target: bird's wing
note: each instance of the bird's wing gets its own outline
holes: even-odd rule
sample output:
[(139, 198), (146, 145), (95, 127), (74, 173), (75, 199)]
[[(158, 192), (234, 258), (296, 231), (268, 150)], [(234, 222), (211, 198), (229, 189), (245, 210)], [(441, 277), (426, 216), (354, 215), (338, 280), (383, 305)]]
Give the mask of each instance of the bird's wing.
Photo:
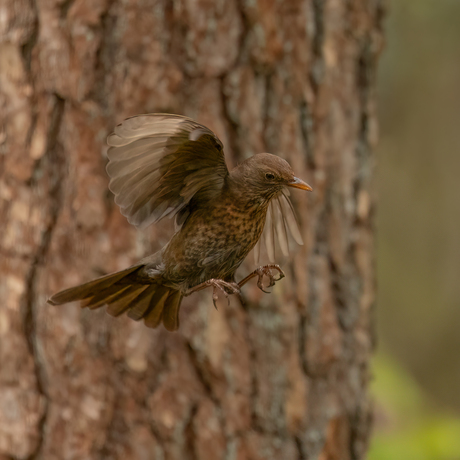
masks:
[(115, 202), (121, 207), (121, 212), (132, 225), (145, 227), (167, 216), (176, 216), (176, 221), (180, 226), (188, 216), (187, 205), (194, 196), (203, 204), (219, 194), (229, 173), (225, 161), (222, 143), (212, 131), (188, 118), (179, 115), (165, 114), (147, 114), (130, 117), (117, 126), (107, 140), (109, 146), (107, 171), (110, 178), (109, 188), (115, 194)]
[(298, 225), (293, 207), (289, 197), (289, 191), (286, 187), (279, 195), (271, 200), (267, 212), (266, 219), (262, 235), (254, 249), (255, 264), (259, 264), (260, 248), (263, 240), (265, 244), (270, 262), (275, 262), (275, 241), (277, 238), (282, 252), (285, 256), (289, 255), (288, 234), (288, 229), (294, 239), (299, 245), (303, 245), (303, 240)]

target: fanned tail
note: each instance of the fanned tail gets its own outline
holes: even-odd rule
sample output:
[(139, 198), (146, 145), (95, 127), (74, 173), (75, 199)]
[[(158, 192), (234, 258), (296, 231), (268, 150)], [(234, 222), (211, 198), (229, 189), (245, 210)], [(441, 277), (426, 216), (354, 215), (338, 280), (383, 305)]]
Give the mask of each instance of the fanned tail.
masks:
[(106, 305), (108, 314), (116, 317), (126, 312), (129, 317), (136, 321), (143, 319), (146, 326), (154, 329), (162, 322), (167, 330), (174, 331), (179, 328), (179, 308), (183, 296), (180, 292), (164, 285), (159, 282), (145, 283), (139, 275), (144, 265), (137, 265), (121, 271), (104, 276), (78, 286), (64, 290), (52, 296), (47, 302), (53, 305), (61, 305), (69, 302), (81, 301), (81, 308), (96, 309)]

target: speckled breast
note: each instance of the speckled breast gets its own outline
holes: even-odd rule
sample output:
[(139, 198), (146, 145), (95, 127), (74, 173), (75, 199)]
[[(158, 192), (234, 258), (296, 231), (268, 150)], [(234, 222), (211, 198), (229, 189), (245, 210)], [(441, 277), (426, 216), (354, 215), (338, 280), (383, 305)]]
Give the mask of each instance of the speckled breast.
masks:
[(266, 210), (259, 207), (243, 207), (229, 201), (225, 203), (219, 203), (208, 209), (193, 213), (179, 232), (174, 236), (164, 254), (165, 276), (172, 281), (182, 285), (182, 288), (192, 287), (211, 278), (232, 279), (235, 271), (240, 265), (261, 236), (265, 220)]

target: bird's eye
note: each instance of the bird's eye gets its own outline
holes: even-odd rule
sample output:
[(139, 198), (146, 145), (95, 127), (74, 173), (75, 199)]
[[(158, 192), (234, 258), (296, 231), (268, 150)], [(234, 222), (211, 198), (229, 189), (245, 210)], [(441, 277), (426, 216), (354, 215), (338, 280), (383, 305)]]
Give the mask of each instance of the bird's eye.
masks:
[(268, 173), (265, 175), (266, 179), (271, 180), (275, 179), (275, 175), (271, 173)]

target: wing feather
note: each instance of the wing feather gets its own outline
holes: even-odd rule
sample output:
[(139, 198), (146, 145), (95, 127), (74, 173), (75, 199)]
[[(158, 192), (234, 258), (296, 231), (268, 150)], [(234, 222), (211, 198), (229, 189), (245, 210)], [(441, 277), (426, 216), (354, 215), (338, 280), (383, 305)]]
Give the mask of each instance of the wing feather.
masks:
[(260, 256), (261, 244), (259, 239), (254, 247), (253, 252), (254, 250), (254, 261), (255, 265), (257, 265), (259, 264)]
[(269, 206), (268, 206), (264, 230), (265, 243), (269, 259), (271, 262), (275, 262), (275, 232), (273, 222), (272, 209), (271, 202)]
[(295, 216), (295, 212), (293, 208), (292, 204), (287, 194), (283, 192), (278, 198), (278, 199), (284, 219), (290, 232), (294, 239), (299, 245), (304, 245), (303, 241), (299, 227)]
[(272, 202), (273, 213), (274, 219), (274, 223), (280, 246), (282, 252), (285, 256), (289, 256), (289, 246), (287, 232), (285, 223), (280, 203), (279, 204), (279, 199), (273, 199)]
[(182, 221), (189, 214), (183, 211), (194, 197), (203, 207), (220, 192), (228, 175), (222, 144), (215, 134), (206, 127), (180, 115), (164, 114), (148, 114), (128, 118), (117, 126), (107, 141), (109, 145), (107, 171), (111, 179), (108, 186), (115, 196), (115, 200), (130, 223), (144, 227), (169, 215), (175, 215)]
[(271, 263), (275, 261), (275, 240), (277, 240), (282, 252), (285, 256), (289, 255), (289, 240), (288, 233), (290, 233), (295, 241), (300, 245), (303, 245), (303, 241), (292, 204), (289, 198), (289, 193), (288, 189), (284, 189), (280, 194), (272, 199), (268, 207), (266, 218), (263, 231), (261, 237), (254, 247), (254, 258), (255, 264), (259, 264), (261, 245), (261, 241), (264, 241), (267, 251), (268, 257)]

